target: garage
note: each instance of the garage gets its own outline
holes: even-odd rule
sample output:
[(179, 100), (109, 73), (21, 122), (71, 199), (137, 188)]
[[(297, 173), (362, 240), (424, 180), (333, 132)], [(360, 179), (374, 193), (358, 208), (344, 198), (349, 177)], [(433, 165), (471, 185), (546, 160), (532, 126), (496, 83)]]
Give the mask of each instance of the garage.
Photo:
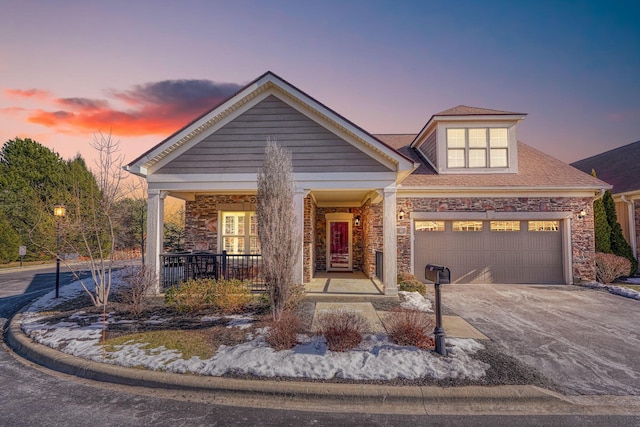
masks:
[(564, 283), (562, 229), (563, 221), (559, 220), (414, 220), (413, 224), (414, 242), (414, 270), (418, 279), (425, 280), (424, 267), (428, 264), (437, 264), (446, 266), (451, 270), (451, 283), (538, 283), (543, 284)]

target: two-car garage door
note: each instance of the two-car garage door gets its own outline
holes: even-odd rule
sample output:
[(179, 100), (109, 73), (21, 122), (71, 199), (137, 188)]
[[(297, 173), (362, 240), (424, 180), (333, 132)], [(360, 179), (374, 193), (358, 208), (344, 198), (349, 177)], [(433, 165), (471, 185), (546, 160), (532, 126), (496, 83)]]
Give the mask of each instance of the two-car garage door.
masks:
[(561, 222), (557, 220), (551, 221), (492, 221), (488, 220), (476, 221), (438, 221), (414, 220), (414, 269), (418, 278), (424, 279), (424, 269), (426, 264), (439, 264), (451, 269), (451, 283), (563, 283), (563, 264)]

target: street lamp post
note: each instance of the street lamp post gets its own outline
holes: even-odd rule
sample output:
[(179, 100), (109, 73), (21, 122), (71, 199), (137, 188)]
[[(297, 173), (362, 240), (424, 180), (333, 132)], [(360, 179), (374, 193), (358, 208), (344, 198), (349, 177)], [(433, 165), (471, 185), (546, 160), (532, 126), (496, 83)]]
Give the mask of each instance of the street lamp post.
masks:
[(55, 294), (55, 298), (59, 298), (60, 276), (60, 244), (61, 240), (60, 227), (61, 219), (65, 216), (66, 212), (64, 205), (58, 204), (54, 206), (54, 215), (57, 220), (57, 240), (56, 263), (56, 275)]

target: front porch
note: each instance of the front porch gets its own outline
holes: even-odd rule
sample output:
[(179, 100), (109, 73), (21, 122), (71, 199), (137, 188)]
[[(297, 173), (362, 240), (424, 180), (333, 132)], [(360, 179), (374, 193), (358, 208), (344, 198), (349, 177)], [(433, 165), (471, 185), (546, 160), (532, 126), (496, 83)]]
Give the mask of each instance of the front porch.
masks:
[[(396, 216), (395, 191), (381, 190), (296, 191), (294, 215), (302, 236), (300, 256), (295, 272), (295, 282), (307, 284), (310, 294), (339, 294), (366, 297), (380, 295), (397, 295), (395, 246)], [(182, 194), (185, 204), (185, 247), (187, 254), (158, 253), (158, 273), (161, 291), (182, 281), (199, 277), (234, 278), (251, 281), (254, 290), (264, 290), (264, 284), (260, 275), (260, 251), (257, 233), (256, 194)], [(158, 221), (150, 221), (153, 233), (149, 234), (149, 243), (153, 245), (158, 239), (163, 222), (162, 218), (164, 197), (176, 194), (171, 192), (156, 195), (150, 190), (150, 217)], [(153, 260), (152, 252), (155, 246), (149, 251), (149, 262)]]
[(368, 278), (361, 272), (317, 272), (313, 278), (304, 285), (308, 296), (313, 298), (322, 297), (362, 297), (367, 298), (384, 296), (383, 285), (381, 281), (374, 276), (373, 278)]

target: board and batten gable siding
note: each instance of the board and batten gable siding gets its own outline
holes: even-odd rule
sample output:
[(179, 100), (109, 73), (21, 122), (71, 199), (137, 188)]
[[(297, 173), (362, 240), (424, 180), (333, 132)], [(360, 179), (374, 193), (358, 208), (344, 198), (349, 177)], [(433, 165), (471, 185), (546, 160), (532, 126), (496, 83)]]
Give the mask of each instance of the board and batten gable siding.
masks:
[(293, 172), (388, 172), (390, 169), (276, 97), (270, 95), (250, 109), (162, 167), (155, 173), (164, 174), (248, 173), (257, 173), (263, 166), (264, 150), (269, 138), (288, 148), (292, 154)]

